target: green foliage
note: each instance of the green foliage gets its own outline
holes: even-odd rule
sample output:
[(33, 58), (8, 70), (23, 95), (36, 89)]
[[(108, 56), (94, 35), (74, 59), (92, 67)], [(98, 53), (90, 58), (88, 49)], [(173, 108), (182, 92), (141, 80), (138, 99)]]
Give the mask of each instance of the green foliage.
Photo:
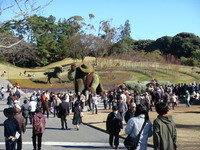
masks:
[(142, 82), (132, 81), (125, 81), (124, 83), (128, 89), (132, 90), (136, 90), (140, 93), (144, 93), (145, 92), (147, 87), (146, 88), (147, 81)]
[(183, 56), (186, 57), (191, 57), (192, 52), (195, 51), (195, 50), (200, 48), (200, 38), (191, 33), (179, 33), (181, 34), (177, 34), (174, 38), (173, 36), (171, 47), (170, 47), (172, 54), (173, 54), (179, 57)]
[[(200, 62), (199, 60), (200, 56), (200, 38), (192, 33), (186, 33), (182, 32), (173, 37), (165, 36), (160, 38), (156, 40), (133, 40), (130, 36), (131, 30), (129, 20), (127, 20), (124, 24), (117, 28), (111, 26), (111, 20), (106, 20), (100, 21), (99, 25), (98, 34), (97, 36), (90, 34), (87, 33), (88, 29), (91, 34), (90, 30), (94, 29), (94, 27), (91, 23), (91, 19), (95, 17), (93, 14), (89, 14), (90, 24), (85, 23), (84, 19), (80, 16), (73, 16), (68, 19), (60, 19), (56, 23), (56, 18), (52, 15), (48, 17), (39, 16), (35, 15), (25, 19), (19, 20), (13, 20), (4, 24), (0, 27), (0, 31), (12, 35), (15, 40), (23, 38), (27, 35), (26, 42), (34, 44), (36, 46), (29, 47), (29, 50), (33, 49), (31, 54), (35, 57), (40, 58), (35, 61), (34, 65), (38, 64), (42, 66), (61, 60), (67, 57), (71, 57), (75, 59), (83, 59), (88, 55), (97, 57), (111, 56), (126, 55), (130, 55), (137, 51), (141, 52), (140, 57), (138, 54), (136, 59), (138, 61), (144, 60), (155, 61), (161, 61), (160, 55), (167, 55), (163, 58), (168, 58), (168, 56), (176, 56), (177, 58), (181, 58), (182, 64), (199, 66)], [(26, 64), (33, 64), (29, 62), (33, 60), (28, 57), (28, 61), (26, 59)], [(22, 54), (26, 48), (26, 47), (20, 50)], [(21, 62), (16, 64), (19, 65), (24, 64), (22, 60)], [(5, 44), (0, 41), (0, 44)], [(73, 38), (75, 37), (82, 37), (80, 38)], [(172, 61), (175, 63), (176, 61)]]
[(7, 59), (3, 56), (5, 55), (0, 54), (0, 62), (5, 62), (6, 60)]
[(173, 52), (169, 51), (172, 49), (170, 49), (172, 42), (172, 37), (167, 36), (163, 36), (165, 37), (158, 38), (155, 42), (157, 49), (160, 49), (158, 50), (162, 51), (163, 54), (168, 54)]
[(192, 57), (200, 61), (200, 49), (196, 49), (196, 50), (192, 52)]
[(181, 62), (182, 65), (194, 66), (195, 62), (195, 59), (193, 58), (182, 57), (180, 58)]

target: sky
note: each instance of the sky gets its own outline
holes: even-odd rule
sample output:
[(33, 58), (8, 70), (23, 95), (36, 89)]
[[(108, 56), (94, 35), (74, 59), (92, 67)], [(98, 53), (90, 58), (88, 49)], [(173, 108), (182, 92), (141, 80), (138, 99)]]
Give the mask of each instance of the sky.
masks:
[[(62, 19), (66, 18), (67, 19), (73, 16), (80, 16), (84, 18), (86, 23), (90, 23), (89, 18), (89, 14), (93, 14), (95, 17), (92, 22), (98, 30), (98, 25), (100, 21), (104, 21), (112, 19), (111, 26), (116, 28), (124, 24), (128, 19), (131, 26), (131, 37), (136, 40), (148, 40), (146, 39), (155, 40), (164, 36), (174, 36), (179, 33), (184, 32), (192, 33), (200, 37), (200, 0), (54, 0), (51, 4), (40, 12), (40, 15), (47, 17), (52, 14), (57, 19), (61, 18)], [(48, 0), (41, 0), (46, 1)]]

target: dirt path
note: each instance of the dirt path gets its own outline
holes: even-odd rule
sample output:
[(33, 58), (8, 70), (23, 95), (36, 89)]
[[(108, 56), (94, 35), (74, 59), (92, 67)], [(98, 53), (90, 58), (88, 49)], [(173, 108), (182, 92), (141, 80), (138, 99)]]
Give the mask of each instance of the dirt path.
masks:
[[(179, 150), (199, 150), (200, 148), (200, 105), (193, 105), (192, 104), (190, 108), (187, 108), (185, 104), (180, 104), (174, 109), (176, 110), (170, 110), (168, 114), (172, 115), (177, 127), (178, 140), (177, 143)], [(112, 111), (110, 110), (100, 110), (99, 114), (96, 114), (92, 115), (91, 112), (85, 112), (86, 116), (85, 114), (83, 121), (89, 124), (99, 128), (105, 130), (105, 123), (108, 113)], [(151, 122), (158, 116), (153, 107), (153, 112), (150, 112), (149, 114)], [(153, 139), (152, 137), (148, 140), (149, 144), (153, 144)], [(125, 136), (124, 132), (124, 128), (120, 133), (120, 135)], [(125, 125), (124, 123), (124, 127), (125, 129)]]

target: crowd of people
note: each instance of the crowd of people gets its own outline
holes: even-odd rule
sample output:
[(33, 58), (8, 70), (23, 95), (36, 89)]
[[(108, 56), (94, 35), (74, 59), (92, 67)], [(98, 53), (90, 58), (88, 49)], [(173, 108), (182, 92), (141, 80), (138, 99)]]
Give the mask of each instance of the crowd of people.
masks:
[[(169, 108), (174, 109), (178, 104), (178, 102), (185, 101), (187, 107), (196, 100), (199, 100), (200, 88), (200, 84), (193, 83), (189, 84), (183, 84), (159, 86), (158, 87), (150, 86), (147, 88), (145, 93), (139, 93), (136, 89), (132, 92), (123, 85), (116, 89), (104, 92), (98, 95), (89, 91), (75, 93), (72, 91), (68, 91), (61, 93), (50, 92), (47, 90), (42, 92), (39, 90), (32, 93), (29, 98), (23, 100), (23, 104), (22, 101), (21, 96), (17, 86), (8, 90), (9, 94), (7, 101), (8, 107), (4, 111), (5, 116), (8, 118), (4, 123), (4, 135), (6, 138), (6, 149), (11, 149), (17, 145), (17, 149), (22, 149), (22, 135), (26, 130), (26, 126), (29, 122), (33, 127), (33, 136), (32, 138), (34, 150), (41, 149), (42, 134), (44, 133), (46, 120), (51, 116), (60, 118), (61, 124), (61, 129), (68, 129), (67, 121), (67, 117), (72, 111), (73, 115), (73, 123), (78, 131), (82, 122), (83, 112), (86, 111), (91, 111), (92, 114), (98, 114), (98, 106), (101, 101), (104, 109), (112, 109), (112, 112), (108, 114), (106, 122), (106, 128), (109, 134), (109, 143), (112, 148), (119, 149), (119, 133), (123, 127), (123, 120), (126, 124), (125, 132), (134, 138), (142, 130), (141, 136), (137, 148), (138, 149), (147, 149), (147, 138), (153, 135), (154, 149), (172, 149), (176, 143), (176, 127), (171, 116), (167, 114)], [(149, 111), (151, 111), (154, 106), (159, 116), (154, 121), (152, 126), (148, 116)], [(20, 134), (16, 139), (16, 132)], [(8, 128), (12, 129), (12, 132), (9, 132)], [(13, 122), (15, 122), (15, 126), (13, 126)]]

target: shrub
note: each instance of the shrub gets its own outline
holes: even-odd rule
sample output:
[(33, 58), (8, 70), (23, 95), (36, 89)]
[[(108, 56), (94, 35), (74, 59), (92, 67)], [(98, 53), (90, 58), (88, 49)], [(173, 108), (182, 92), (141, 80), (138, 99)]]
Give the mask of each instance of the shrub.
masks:
[(125, 81), (124, 83), (128, 89), (132, 90), (136, 90), (140, 93), (144, 93), (146, 90), (146, 86), (147, 82), (146, 81), (142, 82), (134, 81)]

